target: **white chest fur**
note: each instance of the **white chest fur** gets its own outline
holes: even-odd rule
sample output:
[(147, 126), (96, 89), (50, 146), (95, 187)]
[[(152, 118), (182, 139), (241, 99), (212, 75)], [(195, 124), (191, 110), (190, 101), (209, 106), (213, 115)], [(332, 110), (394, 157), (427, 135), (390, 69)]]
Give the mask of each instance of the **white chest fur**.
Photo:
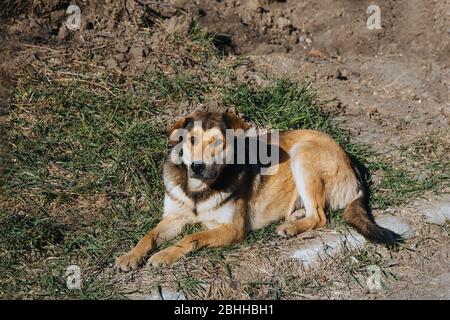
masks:
[[(176, 199), (184, 200), (183, 202), (174, 200), (166, 193), (164, 201), (164, 217), (171, 215), (182, 215), (194, 224), (198, 223), (202, 224), (209, 229), (216, 227), (222, 224), (228, 224), (232, 222), (235, 210), (234, 201), (230, 200), (226, 201), (230, 194), (223, 192), (215, 194), (205, 200), (195, 204), (181, 189), (177, 189), (177, 195), (181, 197)], [(172, 196), (176, 196), (172, 192), (173, 188), (171, 191)], [(180, 194), (181, 191), (184, 194)], [(187, 202), (186, 199), (190, 199)]]
[(235, 210), (234, 201), (229, 201), (217, 207), (203, 205), (211, 209), (207, 210), (199, 210), (200, 205), (197, 208), (197, 223), (202, 223), (206, 228), (210, 229), (222, 224), (229, 224), (232, 222)]

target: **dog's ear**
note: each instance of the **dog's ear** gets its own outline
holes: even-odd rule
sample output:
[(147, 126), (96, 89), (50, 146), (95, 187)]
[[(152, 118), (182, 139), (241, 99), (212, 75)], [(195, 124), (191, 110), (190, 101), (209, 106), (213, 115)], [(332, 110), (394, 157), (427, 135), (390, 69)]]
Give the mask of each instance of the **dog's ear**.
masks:
[(186, 128), (192, 121), (193, 119), (190, 117), (185, 117), (183, 118), (178, 120), (174, 123), (170, 125), (167, 129), (167, 135), (169, 138), (169, 142), (173, 145), (174, 145), (181, 141), (175, 138), (178, 138), (176, 137), (172, 137), (172, 133), (173, 134), (175, 130), (180, 129)]
[(224, 122), (226, 123), (227, 128), (235, 130), (240, 129), (247, 130), (250, 126), (235, 114), (230, 112), (224, 112), (223, 115)]

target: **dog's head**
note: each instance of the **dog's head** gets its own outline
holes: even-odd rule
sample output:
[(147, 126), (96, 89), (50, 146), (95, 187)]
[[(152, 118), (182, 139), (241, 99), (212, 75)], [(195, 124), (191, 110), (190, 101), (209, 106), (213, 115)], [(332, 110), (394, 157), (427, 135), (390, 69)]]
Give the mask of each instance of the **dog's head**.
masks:
[(229, 151), (227, 148), (227, 130), (245, 130), (249, 127), (244, 121), (234, 114), (229, 112), (222, 113), (214, 112), (205, 112), (197, 111), (184, 118), (177, 121), (168, 128), (168, 134), (170, 142), (174, 147), (172, 151), (172, 160), (177, 164), (186, 166), (189, 177), (208, 182), (214, 181), (220, 174), (225, 167), (227, 155)]

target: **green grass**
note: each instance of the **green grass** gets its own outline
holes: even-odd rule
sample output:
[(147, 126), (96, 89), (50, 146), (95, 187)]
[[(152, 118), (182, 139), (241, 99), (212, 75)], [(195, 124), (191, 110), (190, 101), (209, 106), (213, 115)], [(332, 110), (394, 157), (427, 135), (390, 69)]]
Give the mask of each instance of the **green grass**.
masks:
[[(130, 247), (148, 227), (149, 228), (159, 220), (162, 184), (160, 179), (161, 165), (166, 146), (165, 133), (160, 124), (152, 118), (155, 112), (135, 98), (124, 93), (117, 98), (103, 96), (89, 89), (78, 86), (58, 86), (54, 84), (48, 88), (40, 88), (34, 92), (29, 88), (25, 92), (17, 92), (17, 99), (24, 99), (32, 92), (35, 103), (43, 106), (34, 110), (33, 118), (41, 120), (33, 124), (25, 121), (17, 109), (11, 113), (13, 127), (10, 133), (11, 153), (15, 163), (8, 172), (8, 179), (4, 187), (6, 195), (15, 200), (20, 207), (24, 208), (26, 215), (18, 216), (17, 212), (4, 214), (1, 224), (5, 231), (0, 239), (7, 252), (25, 256), (31, 252), (43, 258), (50, 252), (56, 251), (59, 256), (74, 256), (74, 261), (88, 263), (96, 269), (107, 267), (119, 250), (119, 244), (124, 240)], [(42, 285), (44, 290), (56, 282), (44, 277), (33, 280), (32, 285)], [(93, 281), (86, 281), (83, 294), (90, 291), (90, 286), (101, 286)], [(89, 208), (97, 196), (108, 200)], [(24, 136), (24, 129), (32, 131), (32, 138)], [(14, 265), (9, 265), (6, 272), (14, 272)], [(80, 208), (80, 201), (89, 205)]]
[(374, 191), (373, 206), (379, 208), (400, 205), (416, 198), (425, 197), (431, 192), (438, 193), (450, 188), (450, 143), (449, 145), (450, 137), (447, 133), (431, 132), (425, 136), (421, 136), (417, 138), (410, 144), (399, 149), (399, 159), (389, 158), (377, 157), (372, 160), (369, 166), (370, 170), (381, 175), (381, 180), (378, 185), (373, 186)]
[[(41, 298), (68, 299), (122, 298), (123, 294), (107, 272), (117, 255), (129, 249), (146, 231), (157, 223), (161, 216), (163, 191), (162, 176), (162, 164), (167, 148), (165, 128), (171, 117), (170, 111), (180, 112), (179, 104), (190, 105), (217, 99), (225, 106), (234, 107), (256, 125), (271, 129), (311, 128), (329, 133), (354, 157), (382, 175), (381, 183), (375, 191), (373, 201), (374, 207), (384, 207), (404, 202), (427, 190), (434, 190), (448, 186), (448, 154), (441, 150), (430, 150), (436, 156), (426, 163), (423, 176), (418, 177), (413, 174), (421, 168), (420, 154), (424, 152), (424, 144), (401, 151), (405, 158), (418, 166), (407, 169), (390, 165), (386, 159), (372, 156), (368, 147), (359, 145), (329, 117), (320, 112), (316, 95), (309, 85), (280, 80), (265, 88), (257, 88), (236, 81), (232, 65), (222, 68), (218, 64), (220, 60), (216, 51), (211, 45), (212, 37), (195, 27), (189, 36), (191, 42), (175, 36), (172, 46), (187, 46), (188, 62), (174, 58), (170, 62), (177, 73), (171, 76), (164, 72), (164, 64), (154, 71), (124, 81), (108, 74), (95, 79), (86, 71), (73, 76), (72, 81), (59, 82), (56, 75), (63, 70), (52, 70), (55, 79), (42, 78), (38, 72), (30, 72), (26, 81), (18, 85), (14, 93), (8, 135), (12, 162), (8, 169), (2, 196), (12, 202), (0, 208), (0, 298)], [(82, 289), (73, 291), (66, 288), (64, 272), (69, 264), (79, 264), (82, 271)], [(246, 246), (274, 237), (274, 224), (251, 234), (240, 246)], [(187, 277), (178, 280), (180, 287), (195, 296), (202, 288), (200, 280)], [(203, 250), (200, 254), (209, 254), (211, 263), (222, 263), (224, 250), (232, 250), (236, 247)], [(268, 283), (272, 297), (279, 297), (277, 286)], [(249, 284), (249, 291), (253, 288), (263, 284)], [(187, 228), (186, 233), (193, 232), (196, 228)]]
[(354, 143), (349, 134), (337, 126), (330, 117), (321, 112), (318, 106), (319, 102), (315, 92), (308, 83), (298, 83), (290, 81), (286, 79), (280, 79), (272, 85), (262, 89), (257, 89), (245, 84), (237, 84), (225, 90), (223, 99), (225, 104), (235, 106), (238, 111), (243, 113), (251, 121), (260, 127), (268, 129), (286, 130), (289, 129), (313, 129), (328, 133), (336, 139), (346, 150), (350, 154), (358, 160), (364, 159), (367, 148)]

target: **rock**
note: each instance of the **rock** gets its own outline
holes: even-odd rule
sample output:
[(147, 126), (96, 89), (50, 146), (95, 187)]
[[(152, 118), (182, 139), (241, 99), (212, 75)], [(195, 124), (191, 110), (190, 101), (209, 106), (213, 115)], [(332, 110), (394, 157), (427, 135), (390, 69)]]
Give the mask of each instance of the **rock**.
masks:
[(342, 80), (344, 81), (348, 80), (349, 76), (349, 74), (347, 70), (345, 69), (338, 69), (337, 72), (336, 77), (338, 80)]
[(385, 228), (395, 232), (400, 235), (405, 239), (407, 239), (412, 238), (415, 234), (415, 230), (403, 219), (398, 217), (387, 215), (375, 218), (376, 223)]
[(260, 0), (249, 0), (245, 2), (246, 7), (251, 11), (259, 11), (261, 9), (262, 5), (262, 1)]
[(115, 55), (115, 59), (119, 62), (121, 62), (125, 61), (125, 55), (122, 53), (117, 54)]
[(445, 198), (442, 198), (436, 201), (432, 202), (422, 206), (421, 211), (424, 216), (426, 221), (429, 223), (440, 225), (443, 225), (450, 222), (450, 201), (449, 197)]
[(146, 55), (146, 51), (145, 47), (140, 46), (138, 47), (134, 47), (130, 48), (129, 52), (130, 58), (134, 60), (139, 61), (143, 60)]
[[(313, 268), (319, 265), (323, 260), (337, 256), (346, 250), (353, 251), (363, 248), (367, 241), (363, 236), (354, 230), (341, 234), (335, 232), (326, 234), (316, 239), (308, 240), (292, 253), (291, 257), (301, 262), (305, 268)], [(411, 238), (415, 233), (414, 229), (404, 220), (395, 216), (385, 215), (375, 219), (378, 224), (399, 234), (405, 239)]]
[(61, 64), (61, 60), (60, 60), (57, 58), (53, 57), (49, 59), (48, 62), (49, 66), (54, 67)]
[[(139, 0), (135, 0), (142, 5), (146, 6), (149, 10), (151, 10), (158, 16), (167, 17), (171, 17), (175, 15), (176, 15), (180, 8), (173, 4), (172, 2), (171, 5), (167, 5), (167, 2), (159, 1)], [(173, 1), (179, 3), (184, 3), (181, 1)]]
[(366, 114), (368, 118), (378, 117), (380, 114), (377, 108), (378, 107), (370, 107), (367, 112)]
[(133, 13), (135, 11), (137, 3), (133, 0), (126, 0), (125, 5), (126, 10), (130, 13)]
[(264, 76), (260, 74), (256, 73), (250, 73), (249, 76), (250, 79), (258, 86), (262, 88), (267, 87), (270, 83), (270, 81), (266, 79), (264, 79)]
[(121, 44), (115, 49), (120, 53), (127, 53), (129, 49), (129, 47), (123, 44)]
[(276, 20), (276, 24), (278, 28), (282, 30), (287, 29), (292, 26), (292, 22), (288, 19), (284, 17), (280, 17)]
[(314, 57), (321, 59), (324, 59), (326, 56), (326, 54), (318, 49), (317, 49), (313, 47), (309, 52), (308, 55)]
[(107, 69), (116, 69), (118, 66), (117, 62), (112, 58), (109, 59), (104, 62), (106, 63), (104, 63)]
[(170, 289), (166, 288), (161, 288), (161, 290), (156, 289), (151, 292), (150, 297), (149, 295), (150, 300), (186, 300), (186, 298), (185, 294), (181, 291), (174, 291)]
[(102, 61), (103, 60), (103, 56), (96, 54), (95, 56), (94, 54), (93, 61), (94, 61), (98, 63)]
[(169, 19), (168, 19), (164, 22), (164, 26), (167, 33), (173, 34), (174, 33), (187, 34), (190, 30), (192, 26), (194, 19), (192, 15), (190, 14), (186, 14), (179, 16), (175, 16)]
[(181, 291), (174, 291), (168, 288), (158, 288), (151, 291), (150, 294), (146, 295), (135, 295), (129, 296), (133, 300), (186, 300), (186, 298), (185, 294)]
[(313, 268), (325, 259), (336, 256), (344, 250), (355, 250), (363, 247), (366, 242), (365, 238), (355, 231), (351, 231), (351, 232), (344, 234), (333, 233), (327, 234), (320, 239), (309, 240), (292, 254), (292, 258), (300, 260), (305, 268)]
[(238, 80), (241, 82), (243, 82), (247, 77), (248, 79), (248, 69), (246, 65), (239, 65), (235, 70), (236, 75)]
[(119, 66), (121, 70), (125, 70), (128, 66), (128, 63), (126, 62), (121, 62), (119, 65)]

